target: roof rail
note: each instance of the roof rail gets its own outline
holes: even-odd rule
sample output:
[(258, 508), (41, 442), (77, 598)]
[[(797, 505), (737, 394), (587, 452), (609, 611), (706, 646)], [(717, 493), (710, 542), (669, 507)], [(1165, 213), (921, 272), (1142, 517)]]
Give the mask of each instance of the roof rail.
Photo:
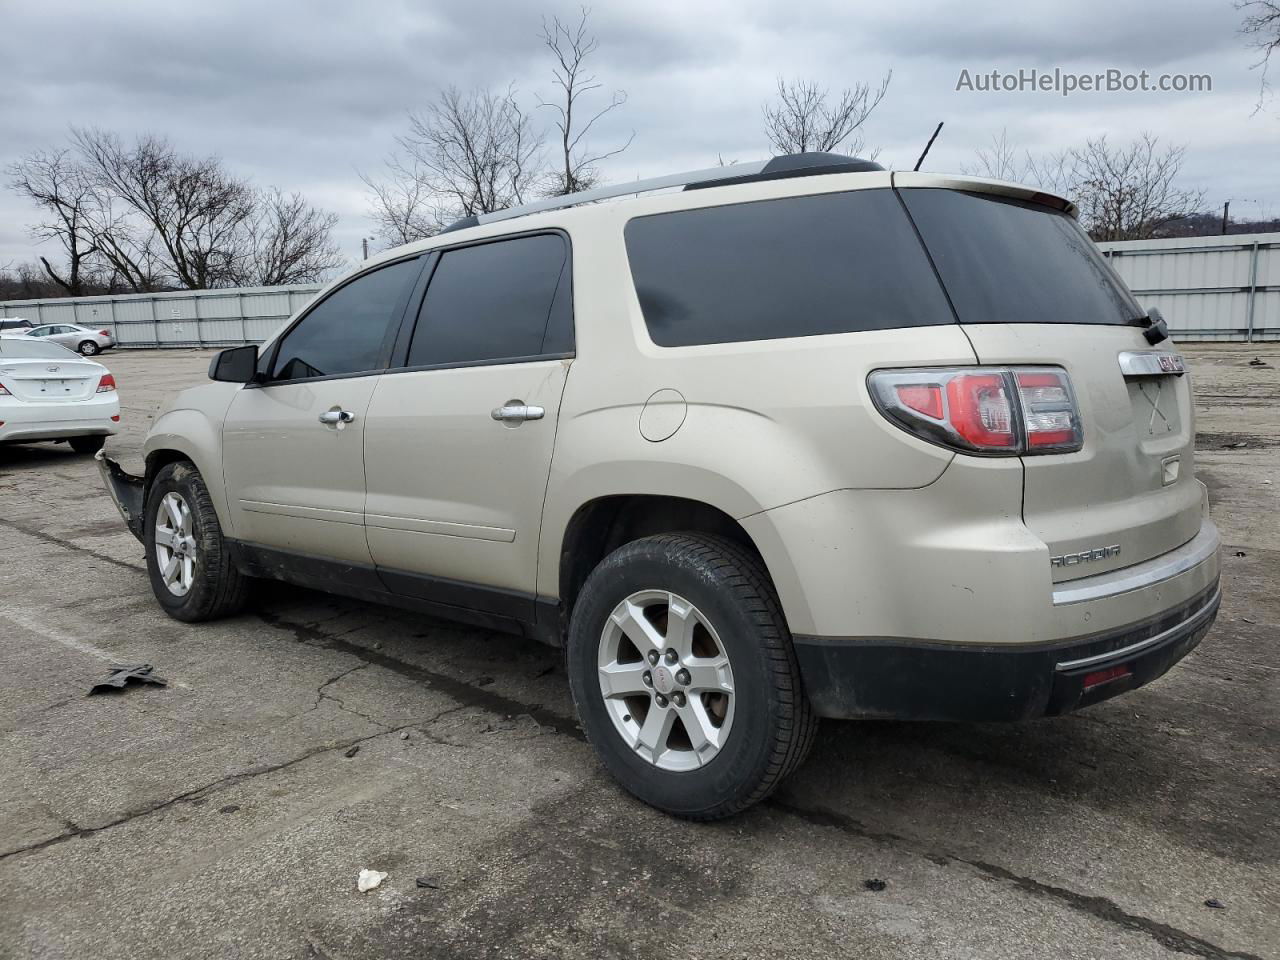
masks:
[(687, 190), (830, 173), (881, 171), (885, 168), (874, 162), (839, 154), (813, 152), (774, 157), (768, 160), (723, 166), (605, 186), (591, 190), (558, 196), (490, 213), (468, 216), (454, 222), (440, 232), (447, 232), (552, 210), (561, 209), (613, 198), (681, 186)]

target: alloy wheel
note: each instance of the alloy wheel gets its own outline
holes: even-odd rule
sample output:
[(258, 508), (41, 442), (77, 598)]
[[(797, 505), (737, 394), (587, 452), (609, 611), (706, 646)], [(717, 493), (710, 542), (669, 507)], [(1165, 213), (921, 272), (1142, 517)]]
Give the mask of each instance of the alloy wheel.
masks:
[(599, 646), (598, 677), (601, 694), (615, 729), (637, 754), (660, 769), (680, 772), (697, 769), (711, 761), (725, 744), (732, 726), (735, 703), (733, 673), (727, 652), (710, 620), (693, 603), (669, 591), (653, 589), (635, 592), (618, 604), (605, 625)]
[(158, 505), (154, 534), (156, 558), (162, 581), (171, 594), (185, 597), (194, 582), (197, 553), (197, 547), (193, 532), (193, 517), (189, 505), (178, 492), (168, 492)]

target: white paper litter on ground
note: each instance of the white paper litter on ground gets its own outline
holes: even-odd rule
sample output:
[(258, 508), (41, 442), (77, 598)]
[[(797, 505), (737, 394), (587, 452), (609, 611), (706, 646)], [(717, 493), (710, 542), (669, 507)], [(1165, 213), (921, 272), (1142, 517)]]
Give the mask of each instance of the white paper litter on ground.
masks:
[(357, 885), (359, 892), (366, 892), (379, 886), (388, 875), (387, 873), (374, 870), (365, 869), (361, 869), (358, 876)]

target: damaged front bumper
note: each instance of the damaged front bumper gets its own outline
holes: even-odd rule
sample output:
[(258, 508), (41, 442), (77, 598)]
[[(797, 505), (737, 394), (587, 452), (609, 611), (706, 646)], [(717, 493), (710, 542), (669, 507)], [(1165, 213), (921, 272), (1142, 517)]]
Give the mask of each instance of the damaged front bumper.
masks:
[(145, 482), (143, 478), (129, 474), (115, 461), (106, 456), (105, 451), (99, 450), (95, 457), (106, 488), (130, 531), (140, 542), (143, 538), (143, 526), (145, 495)]

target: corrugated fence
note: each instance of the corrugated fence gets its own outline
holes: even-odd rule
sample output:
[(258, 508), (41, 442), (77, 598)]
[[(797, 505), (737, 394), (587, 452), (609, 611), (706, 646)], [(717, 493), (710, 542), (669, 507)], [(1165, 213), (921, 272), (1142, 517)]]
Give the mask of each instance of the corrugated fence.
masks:
[(1158, 307), (1174, 334), (1182, 340), (1224, 340), (1247, 341), (1280, 340), (1280, 233), (1101, 243), (1100, 248), (1143, 305)]
[(227, 346), (265, 340), (289, 317), (314, 297), (321, 284), (241, 288), (147, 294), (0, 302), (0, 317), (23, 317), (34, 325), (71, 323), (110, 331), (121, 348)]
[[(1280, 340), (1280, 233), (1106, 243), (1099, 246), (1144, 306), (1160, 308), (1175, 335), (1184, 340)], [(308, 285), (0, 302), (0, 317), (23, 316), (34, 324), (72, 323), (110, 330), (122, 347), (224, 346), (265, 340), (286, 319), (312, 299), (321, 285)]]

